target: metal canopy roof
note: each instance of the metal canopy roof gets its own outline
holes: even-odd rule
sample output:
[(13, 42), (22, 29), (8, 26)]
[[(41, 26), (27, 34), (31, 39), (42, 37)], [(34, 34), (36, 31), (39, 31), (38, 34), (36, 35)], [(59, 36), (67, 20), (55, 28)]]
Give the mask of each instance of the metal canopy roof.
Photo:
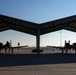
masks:
[(37, 34), (37, 30), (38, 26), (36, 23), (31, 22), (18, 19), (10, 17), (4, 15), (0, 15), (0, 31), (2, 31), (6, 30), (11, 29), (19, 31), (30, 34), (35, 35)]
[(43, 23), (39, 26), (41, 26), (41, 34), (43, 34), (55, 31), (59, 30), (64, 29), (76, 32), (76, 15), (75, 15), (68, 17), (56, 20), (44, 23)]
[(59, 30), (64, 29), (76, 32), (76, 15), (75, 15), (68, 17), (56, 20), (44, 23), (40, 24), (35, 23), (23, 20), (18, 19), (11, 17), (3, 15), (0, 14), (0, 31), (2, 31), (6, 30), (11, 29), (19, 31), (30, 34), (35, 35), (39, 34), (38, 33), (38, 29), (40, 29), (40, 35), (55, 31)]

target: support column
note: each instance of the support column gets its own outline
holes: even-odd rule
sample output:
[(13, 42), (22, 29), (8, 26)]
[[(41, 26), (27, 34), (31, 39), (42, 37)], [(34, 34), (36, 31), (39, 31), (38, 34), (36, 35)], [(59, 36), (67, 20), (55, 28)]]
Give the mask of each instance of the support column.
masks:
[(38, 29), (38, 33), (36, 37), (36, 46), (37, 52), (39, 55), (40, 51), (40, 29)]

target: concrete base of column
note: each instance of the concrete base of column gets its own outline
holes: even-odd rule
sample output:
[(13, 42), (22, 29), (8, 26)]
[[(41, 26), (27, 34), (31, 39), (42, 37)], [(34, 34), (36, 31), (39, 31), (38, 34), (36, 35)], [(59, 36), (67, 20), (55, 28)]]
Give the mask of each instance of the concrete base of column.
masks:
[(31, 51), (34, 53), (36, 53), (41, 54), (39, 53), (44, 51), (43, 50), (39, 50), (35, 49)]

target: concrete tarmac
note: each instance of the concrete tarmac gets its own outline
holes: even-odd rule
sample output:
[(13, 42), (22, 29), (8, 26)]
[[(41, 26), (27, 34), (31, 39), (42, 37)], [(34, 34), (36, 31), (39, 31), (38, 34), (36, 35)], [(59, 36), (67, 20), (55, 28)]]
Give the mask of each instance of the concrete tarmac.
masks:
[[(58, 50), (57, 52), (57, 50), (48, 52), (46, 51), (40, 54), (41, 55), (34, 54), (30, 52), (26, 51), (19, 51), (18, 50), (14, 51), (15, 53), (11, 54), (13, 53), (3, 53), (5, 52), (0, 53), (0, 75), (76, 75), (76, 55), (73, 51), (69, 51), (69, 53), (65, 54), (66, 53), (62, 54), (61, 55), (61, 51)], [(19, 53), (22, 52), (21, 54)]]
[(47, 64), (43, 65), (39, 65), (25, 66), (19, 66), (5, 67), (0, 67), (0, 75), (76, 75), (76, 63), (72, 63), (70, 64), (51, 64), (45, 65)]

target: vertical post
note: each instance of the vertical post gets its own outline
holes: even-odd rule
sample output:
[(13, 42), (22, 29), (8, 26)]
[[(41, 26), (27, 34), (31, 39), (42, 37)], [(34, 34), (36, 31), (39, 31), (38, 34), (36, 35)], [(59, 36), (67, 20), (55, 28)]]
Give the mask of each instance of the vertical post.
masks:
[(60, 49), (58, 50), (62, 50), (62, 31), (60, 29)]
[(12, 41), (10, 39), (10, 47), (12, 47)]
[(37, 52), (39, 55), (40, 51), (40, 29), (38, 29), (38, 32), (36, 38), (36, 46)]
[(62, 47), (62, 31), (60, 31), (60, 47)]

